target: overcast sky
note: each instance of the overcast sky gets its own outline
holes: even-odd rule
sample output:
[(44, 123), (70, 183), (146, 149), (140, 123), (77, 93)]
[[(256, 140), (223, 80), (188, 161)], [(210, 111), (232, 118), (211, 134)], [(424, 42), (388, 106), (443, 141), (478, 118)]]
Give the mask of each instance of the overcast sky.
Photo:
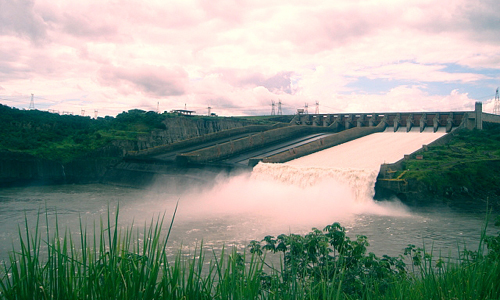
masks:
[(219, 115), (244, 115), (271, 114), (271, 101), (281, 102), (283, 114), (292, 114), (307, 103), (312, 114), (318, 101), (320, 113), (335, 112), (371, 112), (473, 110), (475, 101), (481, 101), (485, 112), (492, 112), (495, 90), (500, 84), (500, 0), (377, 0), (373, 1), (353, 0), (161, 0), (154, 1), (118, 0), (111, 1), (31, 0), (0, 0), (0, 103), (19, 108), (28, 108), (32, 92), (36, 108), (42, 110), (50, 109), (94, 116), (95, 109), (100, 116), (113, 115), (135, 108), (156, 111), (159, 102), (160, 111), (185, 108), (206, 115), (208, 106)]

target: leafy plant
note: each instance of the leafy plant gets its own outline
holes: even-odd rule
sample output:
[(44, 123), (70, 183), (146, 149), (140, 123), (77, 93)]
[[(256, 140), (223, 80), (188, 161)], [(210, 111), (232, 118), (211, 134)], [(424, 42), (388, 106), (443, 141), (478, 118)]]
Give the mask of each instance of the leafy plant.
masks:
[[(267, 235), (261, 242), (253, 241), (249, 244), (250, 252), (261, 256), (266, 251), (282, 254), (283, 260), (283, 267), (280, 274), (284, 284), (299, 280), (310, 281), (313, 287), (320, 286), (324, 281), (333, 282), (341, 288), (342, 292), (351, 295), (359, 295), (368, 291), (387, 289), (391, 283), (406, 278), (405, 264), (402, 257), (392, 257), (385, 255), (381, 258), (372, 253), (366, 254), (369, 244), (366, 236), (358, 235), (355, 240), (351, 240), (346, 234), (345, 228), (338, 223), (334, 223), (321, 230), (315, 228), (309, 233), (304, 236), (294, 234), (280, 235), (276, 238)], [(269, 286), (272, 278), (263, 273), (263, 284)]]

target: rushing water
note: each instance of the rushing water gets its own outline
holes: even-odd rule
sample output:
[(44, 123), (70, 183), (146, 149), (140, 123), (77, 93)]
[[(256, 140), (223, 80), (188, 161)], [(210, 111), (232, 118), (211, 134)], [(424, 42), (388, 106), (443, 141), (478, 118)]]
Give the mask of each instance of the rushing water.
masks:
[(228, 178), (221, 177), (213, 187), (188, 191), (184, 193), (172, 193), (160, 183), (143, 190), (94, 184), (88, 185), (68, 185), (1, 189), (0, 194), (0, 259), (4, 259), (17, 239), (18, 225), (22, 227), (26, 216), (29, 221), (29, 227), (33, 229), (38, 211), (43, 213), (40, 229), (44, 229), (46, 212), (52, 228), (57, 213), (60, 228), (68, 228), (72, 234), (77, 234), (80, 220), (91, 228), (102, 218), (107, 219), (108, 207), (113, 214), (116, 206), (120, 206), (120, 226), (129, 226), (133, 223), (139, 226), (165, 213), (168, 222), (177, 203), (178, 209), (169, 243), (173, 252), (182, 247), (192, 250), (202, 242), (206, 248), (220, 249), (223, 245), (244, 248), (251, 240), (284, 233), (306, 233), (313, 227), (320, 228), (337, 221), (347, 228), (351, 236), (362, 234), (368, 236), (371, 246), (368, 250), (380, 254), (399, 255), (407, 244), (425, 245), (444, 255), (456, 255), (457, 250), (465, 245), (472, 249), (477, 244), (484, 219), (483, 213), (456, 211), (441, 207), (410, 210), (396, 200), (379, 202), (372, 201), (374, 181), (381, 163), (394, 161), (443, 135), (445, 133), (392, 133), (386, 132), (368, 136), (285, 164), (259, 164), (252, 173)]

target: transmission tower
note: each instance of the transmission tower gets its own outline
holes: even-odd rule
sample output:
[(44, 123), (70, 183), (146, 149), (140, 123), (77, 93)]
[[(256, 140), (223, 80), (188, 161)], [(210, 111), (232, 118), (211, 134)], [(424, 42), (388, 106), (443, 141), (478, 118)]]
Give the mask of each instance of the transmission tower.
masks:
[(30, 110), (34, 110), (35, 109), (34, 100), (34, 95), (32, 92), (31, 97), (31, 99), (29, 107)]
[(494, 107), (493, 114), (500, 115), (500, 101), (499, 92), (499, 88), (497, 88), (496, 91), (494, 103)]
[(156, 111), (158, 115), (160, 113), (159, 106), (159, 102), (157, 102), (157, 110)]
[(98, 110), (94, 110), (94, 118), (97, 119), (98, 117)]
[(85, 116), (85, 110), (83, 109), (81, 109), (81, 116)]
[(278, 110), (277, 114), (280, 115), (282, 115), (282, 106), (281, 108), (282, 103), (281, 100), (279, 100), (278, 105)]
[(319, 103), (320, 102), (316, 101), (316, 105), (315, 114), (319, 114)]
[(272, 105), (271, 103), (272, 108), (271, 115), (275, 115), (276, 114), (275, 111), (275, 105), (276, 105), (274, 100), (272, 100)]
[(208, 116), (212, 115), (211, 114), (211, 108), (209, 105), (207, 108), (208, 112)]
[(308, 103), (305, 103), (304, 109), (304, 113), (307, 114), (308, 114)]

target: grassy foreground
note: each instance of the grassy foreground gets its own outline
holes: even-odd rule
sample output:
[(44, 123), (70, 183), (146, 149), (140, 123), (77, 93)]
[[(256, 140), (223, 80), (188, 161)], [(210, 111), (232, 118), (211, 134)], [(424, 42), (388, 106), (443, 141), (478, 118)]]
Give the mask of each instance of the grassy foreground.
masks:
[[(261, 241), (252, 241), (245, 253), (239, 253), (234, 250), (218, 254), (197, 250), (187, 258), (180, 253), (173, 258), (167, 256), (167, 243), (173, 220), (165, 235), (163, 218), (155, 219), (141, 231), (130, 228), (118, 229), (118, 210), (114, 218), (109, 214), (106, 221), (101, 221), (98, 229), (88, 234), (86, 227), (81, 224), (78, 240), (74, 240), (66, 230), (63, 234), (56, 225), (54, 232), (40, 232), (40, 221), (32, 232), (27, 227), (19, 230), (20, 241), (18, 247), (10, 253), (10, 258), (0, 269), (0, 299), (500, 299), (500, 233), (496, 236), (486, 236), (483, 229), (481, 243), (477, 251), (462, 251), (461, 258), (454, 260), (434, 257), (422, 249), (409, 245), (400, 257), (378, 256), (367, 252), (368, 243), (366, 236), (357, 236), (354, 241), (348, 237), (344, 228), (337, 223), (327, 226), (322, 230), (314, 229), (304, 236), (292, 234), (266, 237)], [(281, 262), (277, 265), (268, 265), (265, 255), (279, 255)], [(49, 224), (47, 215), (44, 220)]]

